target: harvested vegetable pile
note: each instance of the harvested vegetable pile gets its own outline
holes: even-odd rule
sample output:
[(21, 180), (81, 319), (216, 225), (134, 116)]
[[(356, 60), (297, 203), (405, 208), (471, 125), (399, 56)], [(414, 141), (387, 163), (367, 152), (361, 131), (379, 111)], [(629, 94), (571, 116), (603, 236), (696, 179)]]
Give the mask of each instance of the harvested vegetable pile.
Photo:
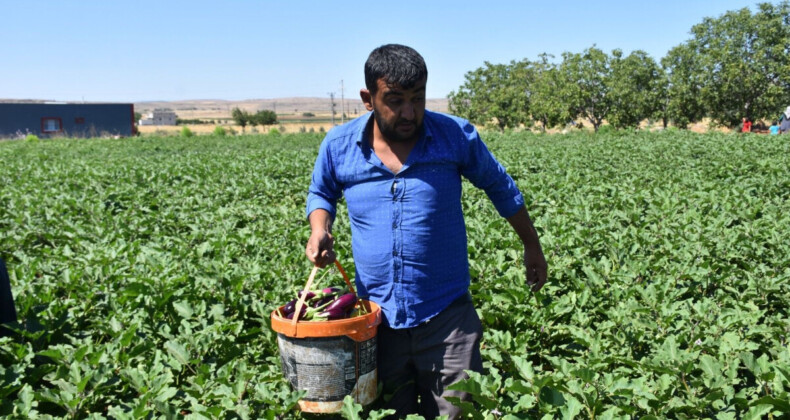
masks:
[[(367, 313), (363, 305), (355, 305), (358, 301), (356, 294), (340, 286), (334, 286), (325, 288), (321, 290), (307, 292), (297, 320), (312, 321), (321, 321), (351, 318)], [(304, 292), (300, 290), (295, 298), (282, 307), (277, 310), (279, 316), (289, 319), (293, 319), (299, 299), (301, 298)]]

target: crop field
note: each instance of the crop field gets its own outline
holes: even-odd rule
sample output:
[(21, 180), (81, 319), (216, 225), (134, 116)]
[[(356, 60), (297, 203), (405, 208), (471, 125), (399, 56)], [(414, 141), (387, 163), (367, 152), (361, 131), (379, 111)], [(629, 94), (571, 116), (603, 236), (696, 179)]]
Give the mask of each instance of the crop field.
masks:
[[(468, 231), (473, 297), (484, 324), (483, 354), (486, 372), (455, 386), (471, 392), (475, 403), (464, 403), (473, 418), (618, 419), (729, 419), (788, 418), (790, 409), (790, 137), (671, 131), (656, 133), (581, 133), (570, 135), (484, 134), (486, 142), (523, 191), (549, 263), (549, 283), (536, 295), (525, 288), (519, 240), (483, 194), (465, 182), (463, 203)], [(114, 140), (7, 141), (0, 144), (0, 255), (8, 264), (19, 317), (10, 337), (0, 338), (0, 416), (16, 418), (327, 418), (302, 414), (294, 407), (301, 394), (291, 390), (282, 377), (276, 338), (268, 323), (271, 310), (291, 299), (311, 271), (303, 249), (310, 232), (303, 213), (306, 191), (321, 135), (313, 134), (175, 138), (144, 137)], [(342, 204), (334, 230), (339, 261), (353, 274), (348, 220)], [(346, 401), (344, 418), (378, 418), (384, 413)], [(316, 280), (322, 287), (341, 282), (338, 272), (326, 270)]]

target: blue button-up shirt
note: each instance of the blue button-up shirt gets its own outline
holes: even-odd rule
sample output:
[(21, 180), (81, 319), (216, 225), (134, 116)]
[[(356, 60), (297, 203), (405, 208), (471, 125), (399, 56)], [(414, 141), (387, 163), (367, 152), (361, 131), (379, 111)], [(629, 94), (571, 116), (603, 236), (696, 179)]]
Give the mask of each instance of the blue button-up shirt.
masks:
[(352, 235), (352, 248), (356, 269), (356, 283), (358, 295), (367, 297), (381, 306), (384, 322), (395, 329), (413, 327), (434, 317), (456, 299), (467, 293), (470, 281), (468, 265), (466, 231), (461, 206), (462, 176), (485, 191), (502, 217), (510, 217), (524, 205), (524, 200), (513, 180), (488, 150), (474, 127), (464, 119), (425, 110), (423, 131), (400, 171), (396, 174), (389, 170), (375, 154), (370, 143), (373, 114), (368, 113), (329, 132), (320, 146), (307, 199), (307, 216), (315, 209), (325, 209), (335, 218), (337, 200), (345, 194)]

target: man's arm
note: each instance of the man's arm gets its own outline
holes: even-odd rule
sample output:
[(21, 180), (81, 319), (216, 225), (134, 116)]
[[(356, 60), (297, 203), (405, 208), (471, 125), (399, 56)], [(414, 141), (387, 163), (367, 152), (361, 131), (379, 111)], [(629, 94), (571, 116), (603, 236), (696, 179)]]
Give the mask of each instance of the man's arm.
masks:
[(518, 235), (524, 245), (524, 263), (526, 270), (526, 282), (533, 292), (541, 289), (547, 280), (547, 265), (537, 233), (529, 216), (526, 207), (522, 206), (513, 216), (506, 218)]
[(312, 211), (308, 216), (311, 228), (311, 235), (306, 246), (305, 253), (308, 258), (314, 265), (322, 268), (329, 264), (334, 262), (335, 258), (333, 247), (334, 240), (331, 231), (333, 220), (332, 216), (328, 211), (319, 208)]
[(484, 190), (501, 216), (505, 217), (519, 236), (524, 246), (524, 262), (526, 270), (526, 279), (527, 283), (533, 291), (540, 290), (547, 281), (547, 266), (537, 234), (524, 204), (524, 200), (514, 181), (506, 172), (504, 168), (494, 157), (486, 147), (475, 128), (467, 123), (463, 130), (465, 134), (467, 143), (466, 153), (462, 161), (462, 173), (473, 185)]
[(342, 194), (342, 186), (337, 182), (334, 172), (334, 167), (332, 163), (330, 147), (331, 142), (325, 139), (321, 144), (312, 175), (306, 203), (306, 213), (311, 229), (311, 234), (306, 245), (305, 252), (307, 258), (316, 266), (322, 268), (335, 261), (335, 254), (333, 248), (334, 239), (331, 233), (332, 226), (335, 216), (337, 201)]

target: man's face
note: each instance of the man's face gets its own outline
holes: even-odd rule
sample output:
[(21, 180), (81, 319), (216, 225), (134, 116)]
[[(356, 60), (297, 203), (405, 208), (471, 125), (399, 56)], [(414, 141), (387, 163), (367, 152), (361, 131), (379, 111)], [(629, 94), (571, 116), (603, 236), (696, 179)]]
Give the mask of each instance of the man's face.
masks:
[(383, 79), (378, 79), (377, 84), (377, 90), (375, 95), (371, 97), (371, 101), (367, 108), (374, 111), (374, 117), (380, 131), (387, 140), (395, 142), (409, 142), (417, 139), (422, 128), (425, 106), (425, 97), (426, 79), (422, 80), (409, 89), (404, 89), (399, 86), (388, 85)]

